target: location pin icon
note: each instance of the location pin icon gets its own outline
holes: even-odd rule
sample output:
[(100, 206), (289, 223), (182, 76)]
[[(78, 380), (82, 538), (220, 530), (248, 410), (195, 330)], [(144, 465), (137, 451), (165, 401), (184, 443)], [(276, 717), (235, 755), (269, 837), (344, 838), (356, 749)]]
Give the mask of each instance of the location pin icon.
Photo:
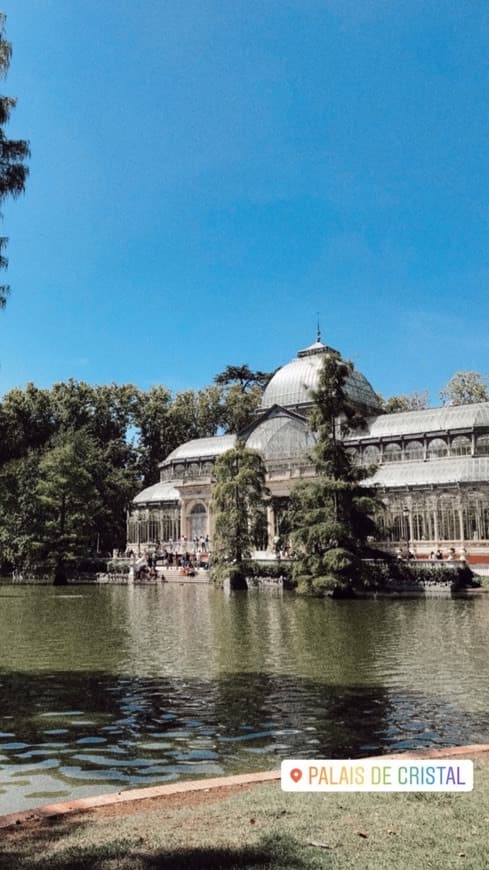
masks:
[(299, 768), (295, 768), (290, 771), (290, 776), (295, 783), (298, 783), (302, 777), (302, 772)]

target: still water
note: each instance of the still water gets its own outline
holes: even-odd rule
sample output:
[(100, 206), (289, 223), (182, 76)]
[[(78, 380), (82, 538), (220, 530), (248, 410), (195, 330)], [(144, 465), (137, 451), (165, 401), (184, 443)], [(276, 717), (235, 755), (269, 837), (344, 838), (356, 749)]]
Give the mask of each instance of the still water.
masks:
[(228, 595), (207, 586), (171, 585), (144, 587), (32, 587), (0, 585), (0, 813), (59, 800), (175, 780), (276, 768), (284, 757), (349, 757), (414, 748), (489, 741), (489, 595), (466, 600), (340, 601), (301, 600), (288, 593), (265, 591)]

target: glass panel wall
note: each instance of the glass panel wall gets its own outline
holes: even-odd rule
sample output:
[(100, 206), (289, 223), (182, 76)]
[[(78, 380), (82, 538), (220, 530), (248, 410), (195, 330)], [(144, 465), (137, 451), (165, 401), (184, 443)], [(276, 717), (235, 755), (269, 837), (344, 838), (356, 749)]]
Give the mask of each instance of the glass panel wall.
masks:
[(429, 442), (428, 449), (428, 454), (429, 458), (438, 458), (443, 457), (448, 455), (448, 448), (447, 444), (443, 439), (439, 438), (435, 438)]
[(476, 443), (476, 453), (479, 455), (489, 455), (489, 435), (482, 435), (477, 438)]
[(198, 541), (201, 537), (205, 537), (207, 530), (207, 514), (205, 506), (203, 504), (199, 503), (192, 508), (190, 515), (190, 537), (193, 542)]
[(384, 462), (394, 462), (402, 460), (402, 451), (400, 445), (391, 443), (393, 444), (387, 444), (384, 449), (383, 458)]
[(424, 458), (424, 448), (422, 442), (415, 440), (408, 443), (405, 448), (405, 458), (408, 460), (418, 460)]
[(457, 436), (452, 440), (451, 445), (451, 455), (470, 455), (471, 451), (471, 440), (466, 436)]
[(366, 465), (377, 465), (380, 463), (381, 457), (380, 451), (378, 447), (374, 445), (370, 445), (365, 448), (363, 455), (363, 463)]

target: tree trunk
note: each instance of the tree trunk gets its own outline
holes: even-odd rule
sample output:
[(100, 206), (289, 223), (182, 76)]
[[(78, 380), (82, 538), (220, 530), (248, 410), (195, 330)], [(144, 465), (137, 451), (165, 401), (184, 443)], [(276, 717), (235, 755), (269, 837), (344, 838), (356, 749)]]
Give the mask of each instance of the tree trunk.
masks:
[(245, 573), (239, 568), (235, 568), (230, 571), (229, 579), (230, 589), (233, 591), (248, 591), (248, 586), (247, 579)]
[(67, 585), (68, 582), (62, 558), (57, 563), (55, 567), (54, 578), (53, 585), (59, 586), (60, 585)]

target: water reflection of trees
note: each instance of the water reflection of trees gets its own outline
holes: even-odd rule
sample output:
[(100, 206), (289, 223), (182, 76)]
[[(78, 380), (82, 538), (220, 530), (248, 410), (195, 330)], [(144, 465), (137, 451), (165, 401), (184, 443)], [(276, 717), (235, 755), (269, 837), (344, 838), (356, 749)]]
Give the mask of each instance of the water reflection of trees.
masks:
[(432, 744), (445, 745), (482, 740), (489, 724), (488, 713), (469, 716), (423, 693), (402, 692), (395, 696), (380, 687), (334, 686), (290, 675), (263, 673), (223, 674), (218, 679), (113, 677), (102, 674), (75, 674), (59, 672), (53, 675), (20, 673), (0, 676), (0, 689), (6, 704), (0, 724), (0, 751), (9, 765), (49, 761), (52, 775), (64, 774), (67, 769), (114, 771), (128, 782), (149, 776), (156, 782), (170, 775), (202, 775), (223, 771), (269, 768), (287, 757), (352, 757)]
[(87, 590), (83, 599), (70, 601), (52, 597), (52, 590), (39, 590), (5, 603), (1, 624), (5, 649), (1, 679), (0, 751), (6, 775), (25, 764), (49, 765), (50, 775), (75, 781), (95, 773), (104, 784), (156, 782), (172, 777), (204, 776), (221, 772), (270, 768), (286, 757), (344, 757), (399, 750), (413, 746), (446, 745), (484, 740), (489, 724), (486, 687), (487, 609), (469, 602), (316, 602), (259, 593), (229, 597), (208, 588), (174, 588)]

